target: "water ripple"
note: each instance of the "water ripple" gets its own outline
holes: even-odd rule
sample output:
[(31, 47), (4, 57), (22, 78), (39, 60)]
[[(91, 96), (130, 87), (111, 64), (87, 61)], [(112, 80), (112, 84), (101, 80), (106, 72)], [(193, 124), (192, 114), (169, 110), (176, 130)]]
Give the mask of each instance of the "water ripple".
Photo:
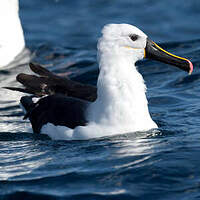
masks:
[[(181, 4), (177, 1), (134, 0), (136, 1), (120, 0), (115, 2), (107, 1), (65, 1), (61, 0), (35, 1), (20, 0), (21, 16), (27, 45), (32, 52), (33, 61), (41, 63), (50, 70), (84, 83), (96, 84), (98, 73), (98, 64), (96, 58), (96, 45), (102, 26), (107, 23), (133, 23), (145, 31), (152, 39), (160, 44), (165, 49), (175, 54), (191, 59), (194, 65), (194, 73), (190, 76), (174, 67), (154, 61), (146, 60), (138, 62), (138, 70), (142, 73), (148, 89), (147, 93), (151, 115), (158, 125), (160, 130), (152, 130), (148, 132), (130, 133), (85, 141), (53, 141), (45, 135), (35, 134), (30, 133), (30, 122), (22, 120), (23, 115), (18, 104), (21, 94), (0, 89), (0, 199), (117, 199), (159, 199), (166, 200), (189, 199), (200, 199), (200, 180), (199, 167), (200, 138), (199, 134), (200, 120), (200, 86), (199, 82), (200, 78), (199, 67), (200, 63), (199, 14), (199, 4), (197, 0), (192, 0)], [(26, 64), (15, 64), (1, 69), (0, 74), (1, 86), (12, 86), (16, 84), (15, 79), (16, 74), (30, 72)]]

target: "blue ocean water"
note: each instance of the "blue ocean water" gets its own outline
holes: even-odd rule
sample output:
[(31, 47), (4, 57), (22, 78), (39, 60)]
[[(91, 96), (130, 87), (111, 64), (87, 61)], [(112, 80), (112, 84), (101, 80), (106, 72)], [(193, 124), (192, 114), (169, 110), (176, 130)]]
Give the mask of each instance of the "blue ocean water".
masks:
[[(95, 85), (98, 74), (98, 65), (96, 59), (96, 45), (102, 26), (108, 23), (128, 23), (138, 26), (153, 40), (167, 50), (181, 56), (189, 58), (194, 63), (194, 73), (189, 76), (183, 71), (168, 65), (148, 60), (138, 62), (138, 68), (145, 80), (148, 88), (148, 97), (150, 110), (153, 118), (159, 126), (159, 132), (132, 133), (113, 137), (94, 139), (86, 141), (52, 141), (47, 136), (33, 134), (29, 132), (24, 132), (29, 125), (27, 121), (22, 121), (23, 115), (18, 103), (21, 94), (0, 89), (0, 199), (78, 199), (97, 200), (104, 199), (123, 200), (127, 199), (148, 200), (187, 200), (200, 199), (200, 86), (199, 82), (200, 78), (199, 66), (200, 62), (200, 1), (196, 0), (185, 1), (173, 0), (158, 1), (154, 0), (98, 0), (94, 1), (38, 0), (30, 1), (20, 0), (20, 14), (25, 35), (27, 48), (31, 50), (33, 57), (33, 61), (41, 63), (49, 69), (59, 74), (68, 74), (75, 80)], [(0, 82), (1, 86), (11, 85), (15, 84), (15, 75), (20, 72), (28, 72), (28, 65), (21, 65), (11, 69), (0, 71)]]

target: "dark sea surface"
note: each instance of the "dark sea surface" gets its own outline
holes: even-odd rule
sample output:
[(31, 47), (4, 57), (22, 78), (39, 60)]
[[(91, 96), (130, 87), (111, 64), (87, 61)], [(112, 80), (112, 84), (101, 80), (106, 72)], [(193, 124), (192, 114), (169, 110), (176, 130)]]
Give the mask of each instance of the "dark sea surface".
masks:
[[(30, 133), (27, 129), (30, 125), (28, 121), (22, 121), (23, 114), (18, 104), (21, 94), (0, 89), (0, 199), (23, 199), (30, 200), (41, 199), (106, 200), (110, 199), (117, 200), (123, 200), (127, 199), (134, 200), (195, 200), (200, 199), (200, 67), (200, 0), (185, 1), (175, 0), (166, 0), (162, 1), (152, 0), (77, 0), (70, 1), (64, 0), (20, 0), (20, 15), (26, 40), (26, 46), (32, 53), (34, 62), (39, 62), (50, 70), (60, 74), (70, 74), (71, 78), (85, 83), (96, 84), (98, 73), (98, 64), (96, 60), (96, 44), (102, 28), (106, 23), (128, 23), (138, 26), (153, 40), (169, 51), (178, 55), (189, 58), (194, 63), (194, 73), (189, 76), (184, 72), (174, 67), (154, 61), (146, 60), (138, 62), (138, 68), (144, 77), (148, 90), (147, 96), (152, 117), (159, 126), (159, 132), (133, 133), (104, 138), (81, 141), (54, 141), (45, 136)], [(7, 69), (0, 70), (0, 86), (7, 86), (16, 85), (15, 77), (18, 72), (30, 72), (27, 65), (21, 65)]]

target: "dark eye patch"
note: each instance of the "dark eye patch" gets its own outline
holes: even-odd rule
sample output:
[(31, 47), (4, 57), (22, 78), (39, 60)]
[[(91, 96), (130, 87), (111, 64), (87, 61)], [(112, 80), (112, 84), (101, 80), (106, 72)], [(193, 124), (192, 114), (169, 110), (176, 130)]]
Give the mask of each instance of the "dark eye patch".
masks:
[(133, 34), (129, 35), (129, 36), (132, 41), (136, 41), (139, 37), (139, 36), (135, 34)]

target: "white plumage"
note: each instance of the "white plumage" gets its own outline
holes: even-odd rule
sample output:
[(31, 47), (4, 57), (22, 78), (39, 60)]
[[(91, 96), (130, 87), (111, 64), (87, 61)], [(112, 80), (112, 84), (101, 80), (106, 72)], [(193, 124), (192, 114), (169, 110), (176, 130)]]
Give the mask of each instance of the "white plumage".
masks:
[(0, 67), (8, 65), (9, 63), (13, 61), (18, 54), (24, 49), (25, 45), (23, 32), (19, 16), (19, 5), (18, 0), (0, 0)]
[[(86, 113), (86, 117), (89, 122), (87, 126), (81, 126), (77, 127), (73, 130), (62, 126), (55, 126), (52, 124), (47, 124), (42, 128), (42, 132), (48, 134), (53, 139), (65, 139), (69, 140), (74, 139), (85, 139), (112, 135), (138, 131), (145, 131), (153, 128), (157, 128), (157, 124), (152, 120), (148, 110), (148, 102), (145, 95), (146, 89), (143, 78), (137, 70), (135, 63), (137, 61), (144, 58), (144, 51), (146, 44), (147, 36), (140, 30), (132, 25), (124, 24), (111, 24), (105, 26), (102, 31), (102, 36), (99, 40), (98, 45), (98, 51), (99, 67), (100, 71), (97, 84), (97, 100), (89, 106)], [(136, 41), (132, 41), (130, 38), (131, 33), (139, 36)]]

